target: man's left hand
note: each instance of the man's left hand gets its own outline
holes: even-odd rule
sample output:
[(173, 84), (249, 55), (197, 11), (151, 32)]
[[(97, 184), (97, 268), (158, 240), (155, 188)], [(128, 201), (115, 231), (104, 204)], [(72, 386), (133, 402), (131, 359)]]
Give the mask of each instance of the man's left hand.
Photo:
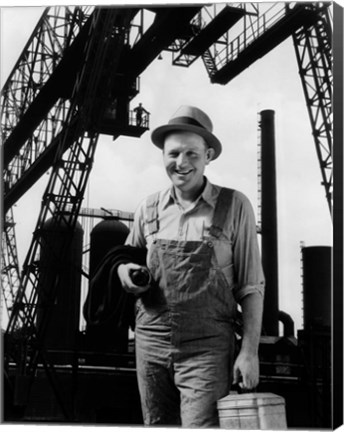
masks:
[(240, 352), (234, 364), (233, 375), (233, 384), (238, 384), (245, 390), (249, 390), (253, 389), (258, 386), (259, 380), (259, 359), (257, 354), (250, 354), (240, 351)]

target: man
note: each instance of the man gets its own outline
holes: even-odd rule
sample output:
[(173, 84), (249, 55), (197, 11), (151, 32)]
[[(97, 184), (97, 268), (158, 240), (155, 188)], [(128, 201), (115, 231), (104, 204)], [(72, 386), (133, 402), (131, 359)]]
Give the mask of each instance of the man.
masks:
[(143, 114), (150, 114), (142, 105), (142, 103), (138, 103), (140, 104), (135, 108), (134, 107), (134, 111), (136, 114), (136, 124), (137, 126), (141, 126), (143, 122)]
[[(231, 382), (238, 383), (247, 390), (257, 386), (259, 378), (258, 348), (261, 326), (264, 284), (253, 212), (248, 199), (240, 192), (211, 184), (204, 175), (205, 167), (221, 154), (221, 144), (212, 132), (212, 123), (208, 116), (196, 107), (182, 106), (166, 125), (159, 127), (152, 132), (152, 142), (162, 150), (165, 169), (172, 183), (170, 188), (148, 197), (139, 207), (136, 213), (133, 228), (127, 239), (128, 245), (147, 249), (147, 266), (154, 282), (144, 287), (135, 285), (130, 278), (130, 272), (141, 267), (133, 263), (121, 264), (118, 269), (118, 274), (125, 291), (137, 294), (135, 331), (138, 381), (145, 425), (181, 425), (185, 427), (210, 427), (218, 425), (216, 402), (229, 393)], [(238, 302), (242, 308), (243, 333), (240, 351), (234, 363), (235, 336), (233, 328)]]

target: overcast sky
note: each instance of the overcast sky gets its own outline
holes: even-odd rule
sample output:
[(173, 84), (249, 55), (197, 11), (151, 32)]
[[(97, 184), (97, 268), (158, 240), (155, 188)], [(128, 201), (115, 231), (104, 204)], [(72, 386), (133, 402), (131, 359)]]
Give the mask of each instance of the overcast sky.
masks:
[[(163, 52), (163, 59), (154, 61), (141, 76), (141, 91), (133, 101), (131, 107), (141, 102), (151, 114), (151, 129), (166, 122), (181, 104), (195, 105), (206, 111), (213, 120), (214, 132), (223, 144), (223, 154), (208, 167), (206, 173), (210, 181), (225, 186), (238, 189), (249, 197), (257, 214), (257, 170), (258, 114), (261, 110), (270, 109), (275, 110), (276, 147), (278, 191), (279, 265), (279, 297), (280, 309), (290, 314), (294, 320), (296, 329), (302, 328), (302, 292), (300, 242), (305, 242), (306, 246), (323, 245), (332, 245), (332, 225), (321, 177), (319, 165), (291, 38), (290, 38), (226, 85), (211, 84), (203, 63), (199, 60), (187, 69), (171, 65), (171, 53)], [(121, 137), (114, 141), (108, 136), (100, 137), (84, 207), (117, 209), (127, 211), (134, 211), (140, 200), (148, 194), (168, 185), (169, 181), (163, 169), (161, 151), (151, 144), (150, 132), (146, 132), (140, 139)], [(1, 86), (5, 81), (42, 12), (40, 8), (5, 8), (1, 8)], [(40, 201), (48, 178), (46, 174), (14, 207), (19, 251), (21, 264), (26, 254), (39, 212)]]

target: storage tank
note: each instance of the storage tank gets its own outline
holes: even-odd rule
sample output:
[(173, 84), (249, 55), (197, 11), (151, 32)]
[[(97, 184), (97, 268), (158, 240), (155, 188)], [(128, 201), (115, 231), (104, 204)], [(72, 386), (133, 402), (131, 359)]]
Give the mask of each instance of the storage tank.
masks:
[(304, 328), (307, 330), (314, 326), (331, 326), (331, 258), (332, 248), (328, 246), (312, 246), (302, 248), (303, 274), (303, 291), (304, 313)]
[[(123, 245), (129, 233), (129, 228), (122, 222), (114, 218), (107, 218), (96, 225), (91, 232), (90, 239), (90, 279), (92, 278), (98, 266), (109, 251), (116, 246)], [(86, 336), (88, 349), (100, 351), (126, 352), (128, 348), (128, 328), (117, 328), (114, 322), (116, 318), (114, 317), (104, 323), (86, 327)], [(112, 288), (120, 290), (124, 289), (119, 285)]]
[(115, 218), (108, 218), (98, 223), (92, 230), (90, 236), (90, 276), (92, 276), (97, 266), (107, 253), (114, 247), (118, 245), (123, 245), (129, 233), (129, 228), (122, 222)]
[(73, 231), (66, 221), (56, 222), (51, 218), (46, 221), (41, 231), (41, 244), (39, 264), (37, 324), (39, 331), (45, 331), (45, 345), (48, 349), (59, 350), (74, 350), (79, 329), (82, 253), (83, 241), (83, 230), (78, 221)]

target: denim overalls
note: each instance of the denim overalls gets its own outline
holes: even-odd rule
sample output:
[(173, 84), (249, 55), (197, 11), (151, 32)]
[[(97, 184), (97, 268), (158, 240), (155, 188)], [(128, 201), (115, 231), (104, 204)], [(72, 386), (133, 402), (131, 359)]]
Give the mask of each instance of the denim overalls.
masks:
[[(223, 238), (222, 227), (229, 211), (233, 190), (222, 188), (218, 197), (211, 228), (208, 236), (199, 241), (180, 241), (155, 238), (159, 230), (158, 217), (158, 195), (152, 198), (147, 207), (149, 231), (154, 240), (150, 251), (149, 268), (155, 282), (153, 286), (136, 301), (136, 350), (138, 379), (145, 425), (181, 425), (185, 427), (209, 427), (218, 425), (216, 401), (229, 393), (234, 353), (234, 334), (233, 323), (237, 307), (227, 277), (217, 263), (216, 250)], [(232, 252), (228, 249), (228, 260)]]

